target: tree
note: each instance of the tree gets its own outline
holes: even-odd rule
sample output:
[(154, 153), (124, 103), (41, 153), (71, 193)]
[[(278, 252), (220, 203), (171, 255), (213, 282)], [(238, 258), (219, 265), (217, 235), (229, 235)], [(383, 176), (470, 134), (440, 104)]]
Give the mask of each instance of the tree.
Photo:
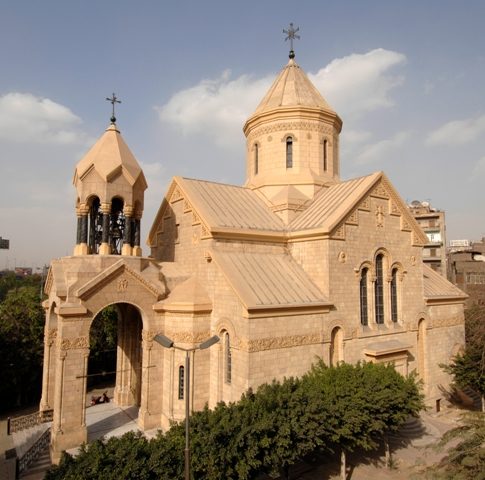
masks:
[(44, 312), (40, 303), (38, 287), (30, 286), (22, 286), (9, 290), (0, 305), (0, 345), (1, 357), (0, 380), (0, 395), (2, 399), (2, 407), (9, 408), (29, 403), (39, 398), (42, 374)]
[(461, 417), (461, 425), (446, 432), (436, 446), (440, 451), (447, 446), (450, 442), (454, 442), (454, 445), (448, 449), (446, 457), (437, 465), (433, 467), (426, 472), (426, 478), (449, 480), (465, 480), (469, 479), (480, 480), (485, 480), (485, 415), (481, 412), (468, 412)]
[(444, 367), (444, 369), (453, 375), (455, 383), (460, 387), (470, 387), (479, 393), (481, 397), (482, 411), (485, 411), (485, 307), (475, 306), (465, 311), (465, 348), (464, 352), (455, 356), (450, 365)]
[(383, 437), (389, 430), (396, 430), (405, 422), (409, 415), (416, 415), (425, 406), (414, 377), (404, 378), (390, 365), (366, 363), (353, 365), (343, 363), (335, 367), (328, 367), (320, 360), (303, 379), (310, 397), (309, 406), (316, 421), (316, 428), (314, 435), (320, 443), (335, 452), (340, 450), (341, 458), (341, 478), (346, 479), (346, 452), (361, 448), (365, 450), (371, 450), (377, 447), (376, 440)]

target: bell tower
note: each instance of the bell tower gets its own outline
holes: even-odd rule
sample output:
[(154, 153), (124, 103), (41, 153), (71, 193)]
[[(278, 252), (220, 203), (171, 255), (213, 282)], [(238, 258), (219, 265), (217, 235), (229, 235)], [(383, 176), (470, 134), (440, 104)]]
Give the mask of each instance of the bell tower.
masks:
[(111, 123), (105, 132), (76, 166), (73, 180), (77, 193), (76, 211), (77, 215), (77, 237), (73, 255), (116, 255), (141, 256), (140, 237), (140, 229), (144, 203), (144, 195), (147, 185), (143, 172), (136, 159), (124, 141), (117, 127), (114, 112), (115, 103), (120, 103), (113, 92), (113, 97), (106, 99), (113, 104)]
[[(295, 55), (292, 42), (288, 64), (282, 70), (257, 108), (245, 124), (243, 130), (247, 140), (246, 165), (246, 187), (260, 191), (269, 202), (272, 208), (287, 224), (297, 215), (323, 186), (339, 182), (339, 136), (342, 126), (342, 121), (325, 100), (303, 71), (295, 61)], [(290, 28), (284, 31), (291, 41), (299, 36), (291, 23)]]

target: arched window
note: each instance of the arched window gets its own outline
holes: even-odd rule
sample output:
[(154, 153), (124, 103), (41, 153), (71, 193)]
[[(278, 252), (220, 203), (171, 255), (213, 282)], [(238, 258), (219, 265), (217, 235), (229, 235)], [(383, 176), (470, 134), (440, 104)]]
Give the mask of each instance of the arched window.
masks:
[(230, 341), (229, 333), (226, 332), (224, 336), (224, 371), (224, 375), (225, 383), (231, 384), (232, 376), (232, 361)]
[(379, 254), (376, 258), (375, 265), (376, 280), (375, 281), (375, 320), (377, 324), (384, 324), (384, 296), (383, 273), (383, 255)]
[(323, 143), (323, 168), (324, 172), (326, 172), (328, 167), (327, 162), (328, 164), (328, 156), (327, 158), (328, 152), (328, 141), (325, 139)]
[(254, 174), (258, 174), (259, 168), (259, 145), (256, 143), (254, 146)]
[(180, 366), (179, 368), (178, 385), (178, 399), (184, 399), (184, 391), (185, 385), (184, 383), (185, 379), (185, 375), (184, 366)]
[(360, 279), (360, 315), (361, 323), (364, 327), (368, 325), (368, 299), (367, 297), (368, 293), (367, 288), (368, 268), (363, 268)]
[(111, 248), (111, 254), (115, 254), (120, 255), (122, 251), (123, 242), (125, 226), (124, 203), (123, 199), (116, 197), (112, 199), (111, 206), (111, 211), (109, 221), (109, 241)]
[(101, 206), (100, 201), (98, 197), (93, 197), (90, 202), (89, 219), (88, 242), (90, 253), (97, 254), (99, 251), (99, 247), (102, 243), (103, 229), (103, 214), (101, 210)]
[(292, 168), (293, 166), (293, 154), (292, 156), (293, 150), (293, 139), (290, 135), (286, 140), (286, 168)]
[(397, 282), (397, 278), (398, 270), (393, 268), (392, 273), (390, 287), (391, 312), (391, 318), (392, 322), (398, 322), (398, 301)]
[(339, 327), (337, 327), (332, 330), (331, 334), (330, 353), (330, 366), (336, 366), (343, 361), (343, 330)]

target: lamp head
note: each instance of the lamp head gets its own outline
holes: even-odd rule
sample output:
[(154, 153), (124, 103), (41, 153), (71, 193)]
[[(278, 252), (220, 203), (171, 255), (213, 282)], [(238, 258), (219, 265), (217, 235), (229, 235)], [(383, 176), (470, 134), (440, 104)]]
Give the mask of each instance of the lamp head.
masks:
[(172, 340), (165, 336), (161, 334), (157, 334), (154, 338), (155, 341), (161, 345), (166, 348), (172, 348), (174, 343)]
[(207, 340), (203, 342), (199, 345), (199, 349), (204, 350), (202, 349), (206, 349), (219, 342), (220, 338), (216, 335), (214, 335)]

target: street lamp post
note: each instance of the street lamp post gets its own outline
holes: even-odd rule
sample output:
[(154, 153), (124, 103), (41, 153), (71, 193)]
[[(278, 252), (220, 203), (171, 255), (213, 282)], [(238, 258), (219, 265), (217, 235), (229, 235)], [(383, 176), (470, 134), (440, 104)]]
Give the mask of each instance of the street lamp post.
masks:
[(203, 350), (209, 348), (220, 340), (216, 334), (203, 342), (196, 347), (187, 349), (179, 346), (176, 346), (172, 340), (161, 334), (154, 336), (154, 340), (165, 348), (172, 348), (186, 352), (185, 361), (185, 409), (185, 480), (190, 480), (190, 453), (189, 430), (190, 391), (190, 358), (189, 353), (198, 350)]

